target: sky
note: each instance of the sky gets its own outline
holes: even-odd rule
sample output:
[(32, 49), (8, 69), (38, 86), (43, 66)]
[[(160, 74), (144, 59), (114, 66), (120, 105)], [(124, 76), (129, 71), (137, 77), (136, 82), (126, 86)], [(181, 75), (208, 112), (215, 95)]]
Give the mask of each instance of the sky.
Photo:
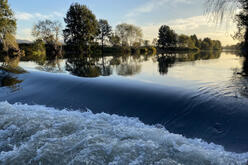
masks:
[(186, 34), (188, 35), (195, 34), (200, 38), (209, 37), (216, 40), (220, 40), (223, 45), (234, 44), (238, 42), (232, 39), (231, 35), (233, 35), (236, 29), (234, 24), (231, 19), (228, 23), (223, 23), (222, 25), (218, 25), (212, 22), (204, 12), (206, 8), (205, 0), (9, 0), (10, 5), (14, 12), (17, 19), (17, 39), (33, 40), (31, 33), (33, 25), (40, 20), (50, 19), (60, 21), (64, 27), (65, 25), (63, 20), (71, 4), (77, 2), (84, 4), (96, 15), (97, 19), (107, 19), (113, 27), (121, 23), (127, 23), (134, 24), (142, 28), (144, 36), (144, 39), (152, 41), (154, 38), (158, 37), (158, 30), (161, 25), (168, 25), (179, 34)]

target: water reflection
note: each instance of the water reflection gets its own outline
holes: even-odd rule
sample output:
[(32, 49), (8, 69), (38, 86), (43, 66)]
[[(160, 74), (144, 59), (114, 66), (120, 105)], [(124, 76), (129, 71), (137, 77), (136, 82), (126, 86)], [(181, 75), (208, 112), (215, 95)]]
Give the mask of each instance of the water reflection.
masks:
[(158, 64), (159, 68), (158, 66), (159, 70), (159, 73), (162, 75), (164, 75), (168, 73), (168, 68), (172, 67), (173, 65), (174, 63), (175, 65), (176, 60), (176, 56), (167, 55), (163, 55), (159, 57), (158, 56), (157, 62), (158, 60)]
[[(166, 85), (171, 85), (172, 83), (177, 86), (181, 86), (198, 89), (203, 92), (209, 92), (209, 88), (219, 91), (219, 95), (235, 95), (237, 93), (248, 96), (247, 88), (248, 62), (247, 58), (239, 57), (240, 55), (230, 54), (218, 52), (202, 52), (200, 53), (179, 53), (159, 55), (138, 55), (124, 54), (126, 55), (96, 56), (92, 55), (86, 56), (70, 56), (66, 59), (57, 59), (59, 58), (49, 59), (42, 57), (36, 58), (22, 57), (22, 60), (28, 61), (30, 60), (35, 62), (22, 62), (21, 66), (42, 71), (56, 73), (69, 73), (76, 76), (93, 78), (101, 76), (126, 76), (141, 80), (153, 82)], [(21, 82), (12, 75), (26, 72), (18, 66), (21, 57), (9, 58), (11, 57), (0, 57), (2, 62), (1, 65), (1, 70), (5, 70), (5, 74), (1, 73), (2, 86), (8, 86), (7, 83), (13, 86)], [(181, 83), (191, 79), (191, 84), (183, 84)], [(7, 74), (8, 72), (8, 77), (3, 77)], [(173, 81), (175, 80), (184, 80), (182, 81)], [(217, 60), (209, 60), (211, 59), (219, 59)], [(242, 59), (242, 63), (238, 62)]]
[(236, 88), (237, 89), (239, 94), (244, 97), (248, 98), (248, 56), (245, 52), (241, 53), (243, 52), (239, 53), (236, 55), (242, 57), (243, 61), (242, 59), (242, 68), (241, 70), (237, 68), (234, 69), (233, 74), (233, 83)]
[(56, 59), (51, 59), (43, 62), (42, 65), (40, 62), (40, 65), (35, 68), (39, 70), (42, 71), (56, 73), (63, 73), (64, 71), (62, 67), (61, 68), (61, 64), (63, 60), (62, 59), (54, 58)]
[[(43, 57), (40, 57), (34, 60), (39, 66), (35, 68), (42, 71), (59, 73), (60, 72), (68, 72), (75, 76), (84, 77), (89, 77), (110, 76), (116, 74), (122, 76), (133, 76), (138, 74), (142, 72), (143, 63), (151, 61), (154, 63), (158, 63), (158, 71), (161, 75), (165, 75), (169, 73), (169, 68), (173, 67), (175, 63), (201, 60), (216, 59), (220, 57), (221, 52), (199, 52), (197, 53), (182, 53), (178, 54), (176, 53), (172, 54), (156, 55), (151, 55), (147, 54), (143, 55), (135, 55), (127, 54), (123, 55), (101, 56), (88, 55), (74, 56), (70, 55), (66, 60), (62, 60), (57, 58), (53, 59), (47, 59)], [(27, 60), (27, 57), (24, 58)]]
[(248, 56), (245, 56), (244, 59), (242, 70), (243, 76), (248, 77)]
[(0, 69), (0, 87), (7, 87), (11, 89), (13, 91), (19, 90), (20, 88), (20, 83), (24, 81), (23, 80), (19, 80), (15, 75), (16, 74), (21, 74), (26, 72), (26, 71), (19, 67), (20, 57), (16, 56), (18, 57), (1, 56), (0, 60), (1, 64)]
[(173, 67), (175, 63), (192, 61), (203, 60), (217, 59), (220, 58), (221, 54), (221, 52), (219, 51), (208, 51), (206, 52), (188, 53), (173, 54), (173, 53), (157, 55), (157, 60), (158, 64), (159, 72), (161, 75), (165, 75), (168, 74), (169, 68)]
[(99, 60), (90, 57), (87, 57), (83, 58), (71, 58), (67, 59), (65, 69), (71, 73), (71, 74), (82, 77), (97, 77), (101, 75), (101, 69), (100, 67), (96, 65), (96, 61), (98, 61)]
[(118, 75), (125, 76), (130, 76), (140, 73), (142, 68), (141, 64), (143, 61), (144, 57), (139, 55), (137, 56), (132, 56), (128, 55), (130, 56), (122, 56), (121, 61), (120, 59), (121, 63), (116, 66), (116, 72)]

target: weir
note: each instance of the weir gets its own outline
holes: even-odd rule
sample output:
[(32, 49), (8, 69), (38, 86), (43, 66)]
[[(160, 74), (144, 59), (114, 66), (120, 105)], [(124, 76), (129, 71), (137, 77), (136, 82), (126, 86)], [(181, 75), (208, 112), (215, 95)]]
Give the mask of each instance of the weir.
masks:
[(109, 114), (116, 114), (121, 116), (134, 117), (139, 119), (146, 124), (153, 125), (160, 124), (173, 133), (180, 134), (190, 138), (200, 138), (208, 142), (212, 142), (224, 146), (226, 150), (234, 152), (248, 152), (248, 133), (245, 128), (248, 124), (248, 103), (234, 97), (216, 97), (213, 95), (201, 94), (196, 91), (190, 91), (185, 89), (132, 80), (126, 80), (121, 78), (115, 79), (101, 77), (92, 79), (88, 78), (80, 78), (68, 75), (29, 71), (31, 72), (17, 75), (12, 74), (17, 80), (21, 80), (15, 89), (5, 87), (0, 89), (0, 100), (12, 103), (19, 102), (23, 104), (36, 105), (43, 105), (61, 109), (68, 108), (66, 109), (85, 111), (90, 110), (94, 113), (99, 113), (103, 112)]

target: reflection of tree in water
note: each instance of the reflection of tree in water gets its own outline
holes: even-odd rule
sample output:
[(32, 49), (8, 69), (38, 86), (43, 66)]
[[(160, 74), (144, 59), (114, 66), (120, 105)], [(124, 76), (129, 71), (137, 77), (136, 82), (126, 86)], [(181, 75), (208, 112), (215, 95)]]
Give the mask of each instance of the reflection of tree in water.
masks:
[(113, 70), (110, 63), (111, 63), (110, 60), (105, 61), (107, 60), (103, 57), (100, 59), (102, 59), (102, 63), (98, 66), (101, 66), (101, 75), (104, 76), (108, 76), (112, 75), (113, 71)]
[(114, 56), (110, 61), (110, 65), (112, 65), (117, 66), (121, 64), (121, 60), (120, 57), (118, 57)]
[(112, 73), (110, 68), (104, 64), (104, 60), (102, 60), (102, 64), (98, 66), (97, 64), (100, 60), (99, 58), (85, 57), (83, 58), (71, 58), (67, 59), (66, 64), (66, 70), (70, 72), (71, 74), (82, 77), (98, 77), (102, 75), (109, 75)]
[(244, 59), (242, 71), (243, 75), (244, 76), (248, 78), (248, 56), (245, 56)]
[(142, 62), (141, 57), (142, 56), (137, 57), (139, 56), (122, 56), (122, 60), (121, 64), (120, 64), (116, 67), (116, 71), (118, 75), (125, 76), (131, 76), (137, 74), (141, 72), (142, 67), (140, 63)]
[(12, 57), (12, 58), (8, 56), (3, 56), (5, 57), (1, 57), (0, 60), (2, 63), (0, 67), (0, 69), (10, 73), (21, 74), (21, 73), (25, 73), (26, 71), (22, 68), (18, 66), (20, 61), (20, 57), (16, 56), (18, 57)]
[(0, 87), (9, 87), (9, 88), (13, 90), (11, 91), (15, 91), (20, 89), (20, 85), (19, 84), (23, 82), (23, 80), (19, 80), (15, 77), (13, 77), (9, 75), (4, 75), (6, 76), (0, 76)]
[(235, 55), (242, 57), (240, 58), (244, 59), (242, 61), (242, 68), (234, 68), (233, 70), (233, 74), (232, 81), (234, 88), (235, 86), (234, 90), (235, 90), (237, 94), (236, 94), (237, 96), (242, 95), (244, 97), (248, 98), (248, 59), (247, 55), (241, 52), (240, 52)]
[(14, 91), (18, 90), (20, 87), (20, 83), (24, 81), (22, 80), (20, 80), (14, 76), (14, 74), (18, 74), (25, 73), (25, 70), (24, 70), (18, 66), (20, 59), (21, 58), (17, 56), (17, 57), (10, 58), (9, 56), (5, 56), (1, 58), (1, 60), (2, 64), (0, 68), (0, 87), (8, 87)]
[(102, 57), (89, 57), (73, 58), (69, 58), (66, 63), (66, 70), (70, 72), (71, 74), (82, 77), (92, 77), (105, 76), (109, 76), (113, 74), (113, 68), (115, 67), (118, 75), (127, 76), (137, 74), (141, 72), (141, 64), (140, 64), (143, 60), (141, 56), (136, 56), (124, 55), (122, 56)]
[(168, 68), (172, 67), (173, 65), (176, 61), (176, 56), (172, 55), (161, 55), (163, 56), (159, 56), (157, 60), (158, 62), (159, 69), (159, 73), (162, 75), (164, 75), (168, 73)]
[(123, 76), (131, 76), (137, 74), (141, 72), (141, 65), (137, 64), (133, 63), (135, 64), (122, 64), (117, 67), (117, 74)]
[(220, 58), (221, 54), (221, 52), (217, 51), (207, 51), (205, 52), (201, 52), (189, 53), (171, 54), (159, 55), (157, 56), (157, 60), (159, 67), (159, 73), (162, 75), (164, 75), (168, 73), (170, 67), (173, 67), (175, 63), (182, 62), (192, 61), (203, 60), (216, 59)]
[(47, 72), (57, 73), (61, 73), (64, 72), (60, 65), (62, 61), (61, 59), (55, 58), (56, 59), (52, 59), (42, 62), (44, 63), (40, 63), (40, 66), (36, 67), (36, 69)]
[(219, 51), (206, 51), (204, 52), (199, 52), (191, 53), (179, 54), (175, 55), (177, 56), (177, 60), (175, 61), (179, 62), (194, 61), (201, 60), (205, 60), (216, 59), (220, 58), (221, 54), (221, 52)]

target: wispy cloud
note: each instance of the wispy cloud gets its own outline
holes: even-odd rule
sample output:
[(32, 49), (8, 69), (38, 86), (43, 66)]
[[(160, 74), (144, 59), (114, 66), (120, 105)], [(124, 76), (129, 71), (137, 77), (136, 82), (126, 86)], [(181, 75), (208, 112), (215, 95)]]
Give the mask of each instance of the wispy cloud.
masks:
[(19, 30), (17, 33), (16, 38), (19, 39), (32, 41), (33, 39), (32, 34), (31, 36), (32, 29), (28, 28), (26, 28)]
[(184, 31), (186, 29), (190, 31), (190, 30), (194, 30), (202, 26), (208, 27), (208, 28), (212, 27), (216, 27), (216, 25), (212, 22), (208, 20), (206, 16), (193, 16), (193, 17), (178, 19), (173, 20), (168, 22), (169, 25), (173, 27), (172, 28), (177, 30)]
[(213, 39), (220, 40), (224, 45), (229, 44), (235, 43), (238, 41), (234, 41), (231, 36), (236, 29), (236, 27), (234, 23), (229, 25), (228, 27), (224, 26), (218, 26), (214, 23), (213, 22), (209, 22), (206, 16), (200, 15), (202, 16), (195, 16), (186, 18), (178, 19), (156, 24), (152, 24), (148, 25), (142, 27), (144, 34), (144, 38), (150, 40), (158, 36), (158, 31), (161, 25), (168, 25), (179, 34), (185, 34), (189, 35), (193, 34), (197, 34), (199, 38), (209, 37)]
[(39, 13), (35, 13), (21, 12), (16, 12), (16, 16), (17, 20), (19, 20), (26, 21), (36, 19), (51, 19), (59, 17), (63, 17), (63, 13), (58, 12), (54, 12), (50, 14), (47, 15)]
[(149, 0), (148, 2), (134, 9), (128, 13), (126, 15), (127, 19), (129, 17), (133, 17), (141, 14), (148, 13), (149, 13), (167, 3), (173, 4), (178, 3), (191, 3), (192, 0), (172, 0), (174, 1), (168, 0)]

